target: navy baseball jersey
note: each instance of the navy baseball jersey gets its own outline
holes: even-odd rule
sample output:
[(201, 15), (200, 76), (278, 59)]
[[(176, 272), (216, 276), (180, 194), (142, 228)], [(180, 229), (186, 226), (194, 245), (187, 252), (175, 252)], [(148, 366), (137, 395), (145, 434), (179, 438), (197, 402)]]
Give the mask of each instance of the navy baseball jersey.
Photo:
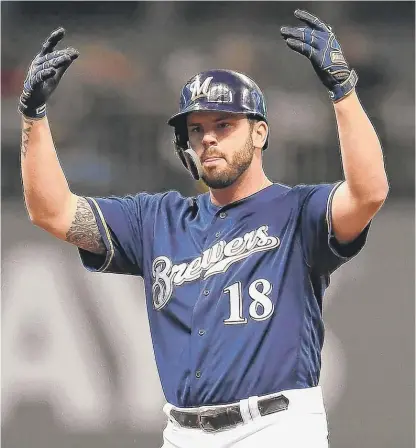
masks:
[(137, 275), (144, 278), (148, 314), (156, 362), (166, 400), (176, 406), (189, 407), (232, 402), (255, 395), (259, 396), (286, 390), (316, 386), (319, 380), (324, 332), (322, 317), (322, 300), (331, 272), (359, 252), (365, 243), (369, 226), (350, 244), (339, 246), (333, 235), (331, 227), (331, 201), (338, 184), (300, 185), (292, 188), (278, 184), (274, 184), (253, 195), (222, 207), (213, 205), (208, 193), (188, 199), (173, 191), (159, 194), (140, 193), (134, 196), (102, 198), (87, 198), (94, 212), (107, 252), (105, 258), (79, 249), (84, 266), (93, 271)]

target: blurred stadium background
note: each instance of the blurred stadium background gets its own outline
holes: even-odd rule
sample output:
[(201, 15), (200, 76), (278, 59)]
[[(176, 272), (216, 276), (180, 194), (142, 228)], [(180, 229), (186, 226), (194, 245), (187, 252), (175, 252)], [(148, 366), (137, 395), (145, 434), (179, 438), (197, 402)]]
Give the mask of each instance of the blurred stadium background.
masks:
[(195, 73), (212, 67), (240, 70), (254, 78), (265, 92), (270, 117), (271, 143), (265, 157), (266, 171), (273, 180), (286, 184), (331, 182), (342, 177), (334, 115), (326, 93), (306, 60), (288, 50), (280, 36), (279, 25), (295, 23), (292, 13), (297, 7), (312, 11), (333, 25), (349, 61), (359, 74), (358, 93), (382, 140), (391, 188), (389, 199), (373, 224), (366, 249), (335, 273), (325, 301), (326, 338), (322, 378), (333, 448), (409, 448), (415, 446), (414, 295), (414, 136), (415, 2), (253, 2), (1, 2), (2, 158), (2, 441), (4, 448), (60, 448), (161, 447), (164, 401), (154, 363), (140, 279), (113, 275), (88, 274), (81, 267), (76, 250), (52, 238), (29, 224), (24, 208), (19, 170), (20, 119), (15, 109), (28, 64), (52, 29), (62, 25), (68, 30), (64, 45), (77, 47), (81, 55), (67, 73), (49, 104), (49, 118), (61, 162), (74, 193), (86, 195), (123, 195), (144, 190), (152, 193), (174, 188), (189, 196), (204, 189), (186, 174), (173, 152), (171, 130), (165, 122), (177, 108), (180, 87)]

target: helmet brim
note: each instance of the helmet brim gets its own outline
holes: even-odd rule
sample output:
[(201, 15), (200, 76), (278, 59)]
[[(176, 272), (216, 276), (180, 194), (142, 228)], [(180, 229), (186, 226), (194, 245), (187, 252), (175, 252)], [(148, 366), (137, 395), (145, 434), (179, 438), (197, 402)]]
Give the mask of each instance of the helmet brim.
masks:
[(192, 112), (201, 111), (223, 112), (235, 114), (251, 116), (255, 116), (264, 121), (267, 122), (267, 119), (263, 116), (259, 114), (253, 114), (252, 110), (247, 108), (247, 112), (243, 110), (235, 111), (235, 105), (232, 104), (228, 105), (225, 103), (203, 103), (197, 102), (178, 113), (172, 116), (167, 122), (169, 126), (175, 127), (184, 126), (186, 123), (186, 116)]

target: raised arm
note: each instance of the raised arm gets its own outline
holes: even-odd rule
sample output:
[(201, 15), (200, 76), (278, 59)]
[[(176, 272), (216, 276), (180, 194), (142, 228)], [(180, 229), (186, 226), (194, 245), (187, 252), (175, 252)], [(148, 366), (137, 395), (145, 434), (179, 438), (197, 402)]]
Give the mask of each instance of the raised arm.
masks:
[(18, 108), (22, 115), (21, 164), (21, 170), (25, 202), (29, 216), (32, 222), (58, 238), (94, 253), (104, 254), (106, 250), (103, 242), (93, 213), (89, 204), (85, 198), (76, 195), (71, 192), (56, 153), (46, 114), (46, 101), (55, 89), (67, 68), (78, 56), (78, 52), (71, 48), (55, 51), (54, 48), (64, 35), (64, 30), (60, 28), (52, 33), (50, 37), (45, 41), (41, 51), (31, 63), (24, 85)]
[(302, 27), (282, 27), (281, 32), (289, 47), (295, 51), (309, 58), (315, 71), (328, 90), (330, 97), (334, 103), (345, 181), (336, 189), (331, 203), (332, 229), (338, 241), (344, 243), (352, 241), (360, 235), (383, 204), (387, 196), (389, 188), (384, 163), (381, 145), (377, 135), (355, 92), (358, 76), (349, 66), (346, 61), (340, 45), (330, 26), (306, 11), (296, 10), (294, 15), (304, 23)]
[(355, 92), (334, 105), (337, 123), (341, 154), (345, 181), (336, 189), (332, 202), (332, 224), (335, 235), (340, 242), (348, 242), (354, 240), (364, 229), (382, 206), (387, 196), (389, 188), (381, 146), (378, 137)]

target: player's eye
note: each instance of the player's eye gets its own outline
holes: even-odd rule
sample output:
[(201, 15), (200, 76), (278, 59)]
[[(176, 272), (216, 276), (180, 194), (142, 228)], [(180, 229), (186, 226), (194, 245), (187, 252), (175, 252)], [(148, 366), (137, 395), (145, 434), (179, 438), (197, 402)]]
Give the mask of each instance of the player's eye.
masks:
[(231, 126), (229, 123), (225, 122), (222, 122), (218, 124), (218, 127), (222, 129), (227, 128)]
[(201, 130), (200, 126), (194, 126), (190, 128), (190, 132), (193, 133), (197, 133), (201, 131)]

